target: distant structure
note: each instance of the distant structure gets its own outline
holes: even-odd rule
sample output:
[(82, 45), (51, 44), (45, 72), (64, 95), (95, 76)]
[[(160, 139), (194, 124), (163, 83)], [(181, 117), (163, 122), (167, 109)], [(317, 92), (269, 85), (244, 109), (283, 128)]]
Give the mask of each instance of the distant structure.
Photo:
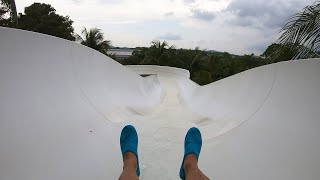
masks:
[(110, 48), (112, 49), (108, 49), (107, 53), (110, 54), (114, 55), (115, 56), (115, 60), (120, 61), (121, 61), (130, 57), (130, 55), (131, 57), (134, 50), (133, 48)]

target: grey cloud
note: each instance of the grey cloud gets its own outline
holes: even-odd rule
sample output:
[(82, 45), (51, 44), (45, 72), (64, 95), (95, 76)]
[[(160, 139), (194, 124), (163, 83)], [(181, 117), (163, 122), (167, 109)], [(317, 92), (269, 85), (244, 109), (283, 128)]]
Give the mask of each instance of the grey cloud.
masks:
[(244, 26), (250, 26), (266, 28), (275, 28), (282, 27), (287, 20), (294, 14), (300, 10), (305, 6), (311, 4), (313, 0), (291, 0), (287, 1), (277, 0), (270, 0), (266, 1), (260, 0), (233, 0), (229, 5), (225, 11), (231, 12), (236, 15), (236, 18), (230, 21), (233, 24)]
[(174, 14), (174, 12), (169, 12), (165, 13), (165, 16), (173, 16)]
[(214, 12), (207, 11), (205, 10), (198, 9), (194, 9), (192, 10), (193, 16), (192, 14), (193, 18), (199, 19), (205, 21), (210, 21), (214, 19), (215, 17), (215, 16)]
[(161, 35), (158, 37), (157, 38), (157, 39), (168, 40), (182, 40), (182, 37), (179, 35), (170, 33), (166, 33), (166, 34)]
[(209, 43), (205, 40), (201, 40), (197, 42), (200, 44), (204, 44)]
[(184, 0), (185, 3), (194, 3), (198, 0)]
[(248, 51), (250, 52), (254, 52), (258, 54), (255, 55), (261, 55), (267, 48), (271, 43), (272, 42), (261, 42), (261, 44), (256, 44), (248, 47)]
[(99, 0), (100, 3), (105, 4), (118, 4), (123, 2), (123, 0)]

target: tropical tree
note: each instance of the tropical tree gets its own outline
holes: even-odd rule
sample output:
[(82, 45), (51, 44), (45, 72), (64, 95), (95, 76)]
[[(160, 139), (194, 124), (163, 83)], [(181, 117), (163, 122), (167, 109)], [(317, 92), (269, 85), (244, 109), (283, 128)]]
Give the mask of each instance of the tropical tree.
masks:
[[(125, 60), (120, 62), (125, 65), (148, 64), (153, 65), (162, 65), (181, 68), (189, 70), (191, 79), (198, 84), (203, 85), (225, 78), (240, 72), (256, 67), (267, 64), (270, 57), (274, 57), (273, 52), (279, 46), (273, 46), (265, 53), (263, 58), (258, 56), (254, 56), (254, 54), (241, 56), (237, 55), (230, 54), (226, 52), (214, 52), (202, 50), (198, 47), (194, 49), (174, 49), (166, 43), (155, 41), (151, 43), (151, 47), (147, 48), (144, 47), (135, 49), (131, 57)], [(280, 60), (288, 54), (280, 54), (279, 58)]]
[(146, 64), (163, 65), (167, 65), (170, 57), (171, 59), (174, 53), (175, 46), (174, 45), (170, 46), (168, 44), (166, 41), (161, 42), (159, 41), (153, 41), (151, 42), (151, 46), (146, 53), (145, 58), (139, 63), (142, 64)]
[(213, 82), (212, 76), (211, 76), (210, 72), (203, 70), (198, 70), (200, 71), (196, 71), (191, 78), (194, 81), (200, 85), (205, 85), (210, 83)]
[(1, 21), (5, 19), (4, 16), (9, 10), (6, 6), (0, 6), (0, 21)]
[(318, 1), (313, 4), (304, 8), (298, 13), (289, 19), (289, 20), (281, 30), (280, 32), (282, 33), (278, 41), (283, 44), (289, 44), (294, 46), (291, 46), (298, 49), (298, 50), (293, 59), (304, 58), (320, 57), (320, 1)]
[(24, 13), (26, 14), (23, 14), (19, 13), (19, 28), (22, 29), (37, 32), (46, 34), (66, 39), (74, 41), (75, 40), (74, 33), (74, 28), (72, 27), (73, 21), (68, 17), (70, 16), (62, 16), (58, 14), (56, 14), (56, 10), (49, 4), (39, 3), (33, 3), (33, 4), (25, 8)]
[(195, 72), (201, 69), (201, 64), (203, 64), (202, 60), (203, 61), (206, 54), (204, 51), (200, 50), (200, 48), (196, 46), (194, 50), (187, 50), (185, 51), (185, 55), (184, 59), (179, 59), (179, 60), (184, 62), (185, 64), (186, 69), (188, 69), (189, 70), (191, 75)]
[(89, 31), (84, 27), (81, 33), (83, 37), (76, 35), (76, 41), (86, 46), (96, 50), (106, 55), (107, 55), (107, 49), (109, 49), (111, 44), (110, 41), (106, 40), (104, 40), (104, 35), (101, 31), (100, 29), (94, 28), (89, 30)]
[(298, 47), (293, 44), (288, 44), (290, 43), (284, 44), (279, 44), (273, 43), (273, 44), (269, 46), (261, 56), (265, 58), (268, 62), (269, 63), (273, 63), (277, 62), (290, 60), (294, 58), (296, 55), (299, 49)]
[(221, 66), (229, 62), (227, 58), (223, 57), (222, 55), (212, 54), (208, 54), (204, 57), (203, 61), (201, 61), (199, 69), (205, 70), (209, 72), (210, 72), (213, 81), (215, 81), (223, 78), (225, 74), (224, 71), (228, 69), (229, 68), (225, 66)]
[[(10, 26), (15, 27), (17, 27), (18, 23), (18, 19), (16, 5), (14, 0), (0, 0), (0, 4), (4, 5), (0, 8), (0, 16), (4, 14), (5, 13), (9, 12), (10, 14)], [(0, 19), (1, 21), (1, 16)]]

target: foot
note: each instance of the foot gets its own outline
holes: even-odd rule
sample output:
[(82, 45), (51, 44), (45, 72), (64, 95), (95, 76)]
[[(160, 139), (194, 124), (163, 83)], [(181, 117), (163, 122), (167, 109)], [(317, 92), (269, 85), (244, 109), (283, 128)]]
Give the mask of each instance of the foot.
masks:
[(187, 156), (189, 157), (193, 157), (187, 155), (195, 155), (196, 159), (198, 160), (200, 154), (202, 143), (202, 139), (201, 134), (198, 128), (192, 127), (194, 128), (190, 128), (186, 135), (184, 145), (184, 155), (182, 164), (180, 170), (180, 178), (184, 180), (186, 178), (185, 173), (185, 168), (184, 170), (185, 164), (186, 163), (184, 163)]
[[(135, 129), (132, 125), (128, 125), (124, 127), (121, 133), (120, 139), (120, 143), (122, 154), (125, 161), (126, 158), (130, 158), (130, 154), (132, 155), (133, 154), (136, 158), (137, 166), (136, 170), (137, 176), (140, 176), (140, 171), (139, 164), (137, 147), (138, 145), (138, 137), (137, 133)], [(129, 151), (130, 153), (128, 153)]]

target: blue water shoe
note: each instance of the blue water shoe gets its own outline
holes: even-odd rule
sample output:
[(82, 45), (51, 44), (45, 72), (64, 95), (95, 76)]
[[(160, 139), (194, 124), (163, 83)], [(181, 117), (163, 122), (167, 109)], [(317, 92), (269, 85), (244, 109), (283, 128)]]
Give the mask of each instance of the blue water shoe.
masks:
[(184, 155), (182, 164), (180, 170), (180, 178), (183, 180), (185, 180), (185, 173), (183, 165), (184, 165), (184, 161), (187, 156), (194, 153), (198, 160), (199, 157), (202, 145), (202, 139), (201, 134), (198, 128), (192, 127), (194, 128), (190, 128), (186, 135), (184, 145)]
[(120, 138), (120, 144), (123, 157), (124, 157), (125, 153), (130, 152), (134, 154), (136, 156), (137, 160), (137, 168), (136, 172), (138, 177), (140, 176), (140, 171), (139, 164), (137, 147), (138, 145), (138, 136), (135, 128), (131, 125), (126, 125), (122, 130)]

